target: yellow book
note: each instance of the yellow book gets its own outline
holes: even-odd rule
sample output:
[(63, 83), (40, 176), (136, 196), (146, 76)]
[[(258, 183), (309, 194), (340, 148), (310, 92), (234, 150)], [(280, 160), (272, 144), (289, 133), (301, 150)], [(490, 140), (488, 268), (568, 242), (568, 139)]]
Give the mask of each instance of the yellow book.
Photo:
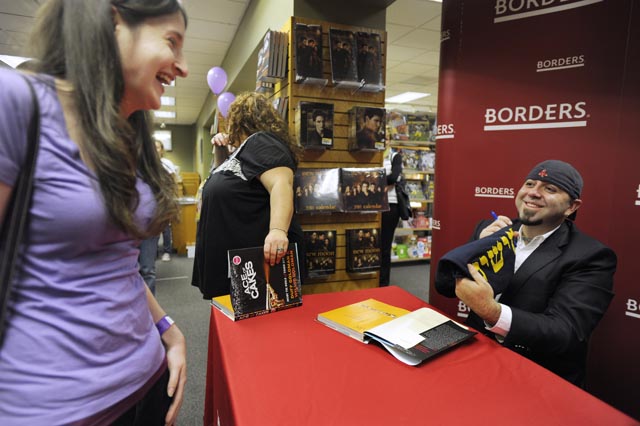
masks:
[(213, 306), (219, 310), (225, 315), (231, 319), (235, 321), (235, 316), (231, 302), (230, 295), (224, 295), (212, 298), (211, 302), (212, 306)]
[(406, 309), (400, 308), (372, 299), (362, 301), (318, 314), (317, 320), (322, 323), (344, 334), (360, 341), (364, 341), (364, 332), (367, 330), (409, 313)]
[(318, 314), (317, 320), (322, 323), (346, 335), (365, 343), (374, 342), (380, 345), (400, 361), (410, 365), (417, 365), (468, 340), (477, 333), (462, 325), (456, 323), (444, 315), (428, 307), (423, 307), (412, 312), (380, 302), (374, 299), (367, 300)]

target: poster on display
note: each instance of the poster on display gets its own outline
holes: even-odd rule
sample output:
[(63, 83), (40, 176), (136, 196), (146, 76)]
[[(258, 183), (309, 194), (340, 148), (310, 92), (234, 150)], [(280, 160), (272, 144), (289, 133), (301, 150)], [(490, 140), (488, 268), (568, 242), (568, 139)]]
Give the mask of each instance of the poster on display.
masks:
[[(633, 416), (640, 419), (640, 407), (631, 398), (637, 391), (638, 378), (635, 356), (640, 350), (640, 340), (629, 341), (629, 335), (640, 334), (640, 309), (633, 303), (640, 301), (640, 292), (632, 287), (637, 279), (631, 269), (632, 241), (640, 237), (638, 221), (634, 220), (640, 212), (640, 178), (637, 117), (639, 92), (637, 78), (638, 66), (638, 10), (633, 10), (631, 0), (609, 1), (574, 0), (541, 2), (519, 2), (484, 0), (450, 0), (443, 3), (442, 20), (437, 139), (438, 164), (436, 168), (432, 258), (433, 265), (447, 252), (468, 241), (478, 220), (491, 218), (491, 211), (510, 217), (516, 217), (515, 197), (527, 174), (535, 164), (547, 159), (563, 160), (575, 166), (584, 177), (583, 202), (576, 221), (577, 228), (612, 248), (618, 254), (618, 267), (614, 279), (615, 297), (591, 340), (587, 387), (591, 393)], [(431, 287), (429, 302), (462, 321), (468, 314), (468, 308), (458, 300), (442, 297)], [(435, 271), (432, 267), (430, 282), (433, 286)]]

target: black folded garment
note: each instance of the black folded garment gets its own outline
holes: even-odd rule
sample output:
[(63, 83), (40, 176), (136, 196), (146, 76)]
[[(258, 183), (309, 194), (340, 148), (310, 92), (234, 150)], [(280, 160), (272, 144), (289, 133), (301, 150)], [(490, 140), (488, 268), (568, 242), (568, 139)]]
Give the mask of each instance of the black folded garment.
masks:
[(508, 226), (486, 237), (458, 247), (445, 254), (438, 262), (435, 280), (435, 286), (438, 292), (447, 297), (455, 297), (455, 289), (456, 279), (462, 277), (471, 278), (466, 265), (471, 263), (489, 283), (493, 289), (495, 295), (502, 293), (508, 285), (514, 273), (515, 255), (515, 249), (516, 243), (512, 227)]

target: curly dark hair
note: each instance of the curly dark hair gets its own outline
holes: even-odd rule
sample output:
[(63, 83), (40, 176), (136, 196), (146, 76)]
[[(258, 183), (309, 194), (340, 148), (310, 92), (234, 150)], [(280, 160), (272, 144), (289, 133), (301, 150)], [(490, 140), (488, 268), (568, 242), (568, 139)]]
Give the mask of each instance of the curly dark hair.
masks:
[(301, 148), (294, 140), (289, 133), (287, 124), (281, 117), (273, 106), (270, 100), (261, 94), (253, 92), (240, 93), (230, 106), (227, 116), (228, 124), (229, 142), (234, 145), (238, 145), (242, 142), (244, 137), (247, 137), (257, 132), (267, 132), (275, 136), (288, 147), (293, 155), (297, 167), (301, 152)]

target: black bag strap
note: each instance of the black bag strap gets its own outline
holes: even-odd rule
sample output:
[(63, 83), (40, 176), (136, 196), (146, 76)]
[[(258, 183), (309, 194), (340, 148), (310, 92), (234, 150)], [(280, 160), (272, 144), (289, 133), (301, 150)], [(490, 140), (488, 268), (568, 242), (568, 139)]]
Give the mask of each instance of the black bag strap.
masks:
[(10, 295), (12, 280), (18, 255), (19, 244), (25, 231), (33, 188), (33, 179), (40, 136), (40, 119), (39, 104), (33, 87), (29, 79), (23, 76), (29, 87), (32, 101), (32, 113), (29, 123), (27, 138), (27, 147), (24, 165), (13, 188), (11, 199), (8, 205), (0, 233), (0, 347), (3, 340), (8, 303)]

